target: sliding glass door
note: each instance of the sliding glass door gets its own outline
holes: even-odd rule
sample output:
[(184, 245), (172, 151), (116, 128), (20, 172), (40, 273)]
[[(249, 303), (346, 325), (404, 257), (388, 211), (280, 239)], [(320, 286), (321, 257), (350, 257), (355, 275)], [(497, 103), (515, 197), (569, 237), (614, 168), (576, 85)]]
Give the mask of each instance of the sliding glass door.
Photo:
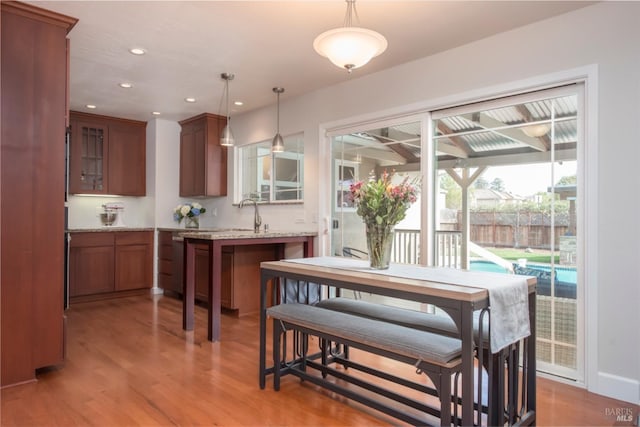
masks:
[(355, 127), (346, 132), (335, 132), (331, 138), (331, 192), (330, 249), (332, 255), (368, 259), (364, 225), (357, 214), (348, 188), (355, 182), (379, 175), (385, 170), (419, 177), (422, 183), (420, 201), (413, 205), (405, 221), (397, 226), (392, 262), (411, 263), (536, 276), (538, 281), (537, 342), (539, 370), (577, 381), (584, 380), (584, 358), (583, 217), (583, 139), (583, 85), (574, 84), (437, 111), (426, 111), (406, 122), (384, 119), (378, 124)]
[(438, 188), (446, 193), (439, 204), (436, 225), (436, 264), (452, 267), (536, 276), (538, 281), (537, 294), (537, 346), (539, 370), (575, 380), (583, 380), (583, 344), (582, 312), (584, 291), (579, 270), (581, 264), (580, 199), (579, 161), (582, 87), (578, 85), (569, 86), (434, 112), (433, 117), (433, 137), (436, 154)]

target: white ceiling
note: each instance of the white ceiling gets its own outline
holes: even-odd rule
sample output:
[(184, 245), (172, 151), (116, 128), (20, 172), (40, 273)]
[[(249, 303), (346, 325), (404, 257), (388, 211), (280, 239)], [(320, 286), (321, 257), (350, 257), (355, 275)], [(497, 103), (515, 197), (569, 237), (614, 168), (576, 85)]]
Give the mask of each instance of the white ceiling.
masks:
[[(219, 78), (224, 71), (236, 74), (230, 86), (231, 101), (242, 100), (243, 107), (232, 106), (232, 116), (276, 102), (272, 87), (279, 86), (286, 88), (281, 100), (434, 54), (489, 36), (586, 6), (593, 2), (571, 1), (392, 1), (359, 0), (356, 4), (361, 26), (381, 32), (388, 40), (387, 51), (350, 75), (315, 52), (312, 46), (314, 38), (323, 31), (342, 26), (346, 7), (343, 0), (314, 1), (27, 1), (38, 6), (80, 19), (69, 35), (71, 43), (70, 109), (145, 121), (153, 118), (151, 111), (161, 111), (161, 118), (180, 120), (205, 112), (224, 114), (223, 95), (224, 81)], [(143, 56), (134, 56), (127, 51), (133, 47), (143, 47), (148, 53)], [(121, 82), (131, 82), (134, 88), (124, 90), (117, 85)], [(184, 103), (185, 96), (198, 98), (195, 104)], [(96, 104), (98, 109), (88, 110), (85, 104)]]

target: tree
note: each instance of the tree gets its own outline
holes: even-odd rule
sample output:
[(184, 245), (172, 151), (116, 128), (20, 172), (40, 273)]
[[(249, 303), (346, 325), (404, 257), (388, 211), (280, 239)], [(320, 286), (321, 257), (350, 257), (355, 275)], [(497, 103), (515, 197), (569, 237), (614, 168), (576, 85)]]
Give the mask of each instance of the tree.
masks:
[(557, 181), (556, 186), (560, 186), (575, 185), (577, 184), (577, 177), (576, 175), (573, 175), (569, 176), (565, 176), (561, 178)]
[(441, 174), (440, 177), (440, 188), (446, 191), (445, 202), (446, 208), (453, 209), (460, 209), (461, 207), (462, 192), (460, 187), (449, 174)]
[(487, 180), (483, 177), (482, 176), (478, 177), (474, 183), (474, 187), (480, 189), (485, 189), (489, 188), (489, 184)]
[(505, 191), (505, 188), (504, 183), (502, 179), (498, 177), (496, 177), (491, 183), (490, 188), (493, 190), (503, 192)]

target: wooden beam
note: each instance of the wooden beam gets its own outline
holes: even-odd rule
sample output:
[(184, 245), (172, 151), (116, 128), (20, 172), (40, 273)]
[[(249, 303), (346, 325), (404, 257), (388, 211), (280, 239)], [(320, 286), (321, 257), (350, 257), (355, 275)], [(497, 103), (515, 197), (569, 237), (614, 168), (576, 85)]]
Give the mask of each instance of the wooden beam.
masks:
[[(438, 169), (466, 167), (497, 166), (524, 164), (546, 163), (551, 161), (551, 152), (536, 152), (483, 157), (479, 158), (471, 158), (463, 160), (458, 159), (444, 160), (438, 160), (437, 165)], [(577, 159), (577, 148), (572, 148), (563, 150), (556, 150), (555, 155), (555, 161), (569, 161)]]
[(438, 143), (438, 150), (451, 155), (462, 158), (468, 158), (471, 151), (469, 146), (464, 139), (458, 136), (452, 134), (456, 133), (439, 119), (437, 122), (437, 129), (451, 141), (457, 149), (451, 148), (448, 152), (448, 148), (453, 146), (448, 146), (446, 150), (443, 144)]
[(495, 134), (503, 136), (513, 141), (522, 143), (538, 151), (548, 151), (548, 147), (543, 142), (537, 138), (533, 138), (526, 135), (518, 128), (505, 128), (506, 124), (483, 113), (478, 114), (480, 115), (466, 114), (459, 116), (486, 130)]

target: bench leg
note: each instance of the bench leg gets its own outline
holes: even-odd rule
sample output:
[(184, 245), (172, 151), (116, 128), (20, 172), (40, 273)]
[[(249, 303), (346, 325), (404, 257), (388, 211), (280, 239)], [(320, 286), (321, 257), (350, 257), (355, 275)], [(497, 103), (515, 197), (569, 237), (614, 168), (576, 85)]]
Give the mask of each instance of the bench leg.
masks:
[(309, 341), (307, 333), (301, 333), (301, 341), (300, 345), (301, 353), (301, 370), (306, 373), (307, 359), (308, 352), (309, 344), (308, 346)]
[(439, 386), (440, 410), (440, 426), (451, 426), (451, 384), (452, 374), (450, 371), (446, 370), (440, 373), (439, 378)]
[(282, 328), (281, 323), (278, 319), (273, 319), (273, 355), (274, 377), (274, 390), (278, 392), (280, 388), (281, 364), (281, 357), (280, 353), (281, 345), (281, 337), (283, 332)]
[(330, 342), (324, 338), (320, 338), (321, 358), (321, 364), (323, 368), (321, 372), (322, 376), (322, 378), (326, 379), (327, 375), (327, 371), (325, 367), (328, 365), (328, 360), (330, 348)]
[(519, 365), (519, 343), (511, 345), (509, 357), (507, 362), (508, 394), (507, 400), (508, 402), (508, 409), (507, 409), (509, 424), (511, 425), (516, 422), (518, 414), (517, 402), (519, 393), (518, 381)]

